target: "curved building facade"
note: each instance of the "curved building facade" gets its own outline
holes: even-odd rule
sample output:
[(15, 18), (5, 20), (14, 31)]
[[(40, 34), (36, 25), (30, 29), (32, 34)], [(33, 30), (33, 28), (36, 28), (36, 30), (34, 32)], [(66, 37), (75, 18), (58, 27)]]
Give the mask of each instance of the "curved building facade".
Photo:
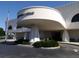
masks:
[[(14, 36), (16, 33), (16, 39), (22, 39), (20, 38), (28, 39), (31, 41), (29, 42), (34, 42), (39, 41), (44, 39), (53, 38), (58, 41), (62, 41), (66, 42), (73, 41), (73, 39), (74, 39), (78, 40), (79, 36), (78, 38), (79, 31), (79, 27), (78, 24), (79, 26), (78, 18), (78, 14), (77, 16), (77, 20), (75, 14), (77, 14), (79, 12), (78, 9), (79, 11), (78, 4), (79, 6), (78, 2), (73, 2), (75, 3), (69, 4), (66, 6), (61, 7), (57, 8), (53, 8), (44, 6), (35, 6), (24, 8), (20, 10), (17, 12), (17, 16), (16, 20), (17, 21), (13, 20), (8, 21), (8, 33), (15, 33)], [(72, 20), (71, 19), (76, 19), (76, 23), (75, 21), (74, 23), (75, 20), (70, 21)], [(12, 29), (11, 27), (12, 25)], [(73, 7), (74, 6), (76, 7)], [(75, 18), (74, 17), (75, 15)], [(75, 33), (76, 32), (78, 33)]]

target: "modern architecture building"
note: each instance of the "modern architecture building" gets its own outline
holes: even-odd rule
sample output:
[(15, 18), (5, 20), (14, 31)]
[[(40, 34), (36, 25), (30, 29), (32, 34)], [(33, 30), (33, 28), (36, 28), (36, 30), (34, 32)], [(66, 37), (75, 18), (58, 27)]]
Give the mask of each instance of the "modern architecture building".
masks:
[(27, 39), (31, 40), (30, 41), (30, 42), (34, 42), (50, 38), (56, 39), (58, 41), (68, 42), (73, 41), (78, 42), (79, 40), (79, 2), (73, 2), (68, 4), (67, 4), (60, 7), (52, 8), (54, 7), (40, 6), (35, 6), (27, 7), (22, 9), (17, 12), (17, 18), (12, 20), (8, 20), (7, 23), (8, 25), (6, 29), (7, 29), (7, 34), (10, 39), (11, 37), (15, 39), (24, 39), (22, 38)]

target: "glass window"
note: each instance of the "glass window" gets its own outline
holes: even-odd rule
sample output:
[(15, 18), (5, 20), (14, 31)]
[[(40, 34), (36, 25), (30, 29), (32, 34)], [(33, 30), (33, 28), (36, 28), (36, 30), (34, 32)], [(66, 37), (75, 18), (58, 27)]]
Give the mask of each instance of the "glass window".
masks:
[(12, 29), (12, 28), (11, 24), (8, 28), (8, 29)]
[(79, 22), (79, 14), (77, 14), (72, 18), (71, 22)]
[(22, 16), (26, 16), (33, 15), (35, 13), (33, 12), (29, 12), (25, 14), (21, 14), (16, 17), (18, 18)]
[(16, 17), (18, 18), (22, 16), (24, 15), (22, 14), (21, 14)]

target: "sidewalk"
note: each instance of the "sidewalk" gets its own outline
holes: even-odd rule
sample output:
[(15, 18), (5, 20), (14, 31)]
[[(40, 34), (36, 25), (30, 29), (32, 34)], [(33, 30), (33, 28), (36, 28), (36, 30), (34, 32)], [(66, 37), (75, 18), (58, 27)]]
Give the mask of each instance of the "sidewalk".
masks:
[(64, 44), (69, 44), (79, 46), (79, 42), (59, 42), (57, 43)]
[(5, 39), (7, 40), (3, 39), (0, 39), (0, 42), (2, 42), (6, 41), (11, 42), (15, 41), (15, 39)]

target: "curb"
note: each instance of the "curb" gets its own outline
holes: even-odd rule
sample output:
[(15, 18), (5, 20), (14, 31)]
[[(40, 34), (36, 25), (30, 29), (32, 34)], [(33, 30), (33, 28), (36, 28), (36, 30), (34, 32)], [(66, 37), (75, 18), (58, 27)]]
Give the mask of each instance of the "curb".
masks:
[(59, 46), (57, 47), (41, 47), (41, 49), (59, 49), (61, 47)]
[(19, 44), (17, 46), (29, 47), (33, 48), (32, 47), (34, 46), (29, 45), (25, 45)]
[(72, 42), (67, 42), (69, 43), (63, 42), (58, 43), (61, 44), (68, 44), (72, 45), (79, 46), (79, 45), (78, 41), (77, 43), (75, 42), (76, 43)]
[[(61, 47), (59, 46), (55, 47), (41, 47), (41, 49), (59, 49)], [(20, 46), (27, 47), (33, 48), (33, 46), (29, 45), (23, 45), (19, 44), (16, 46)]]

